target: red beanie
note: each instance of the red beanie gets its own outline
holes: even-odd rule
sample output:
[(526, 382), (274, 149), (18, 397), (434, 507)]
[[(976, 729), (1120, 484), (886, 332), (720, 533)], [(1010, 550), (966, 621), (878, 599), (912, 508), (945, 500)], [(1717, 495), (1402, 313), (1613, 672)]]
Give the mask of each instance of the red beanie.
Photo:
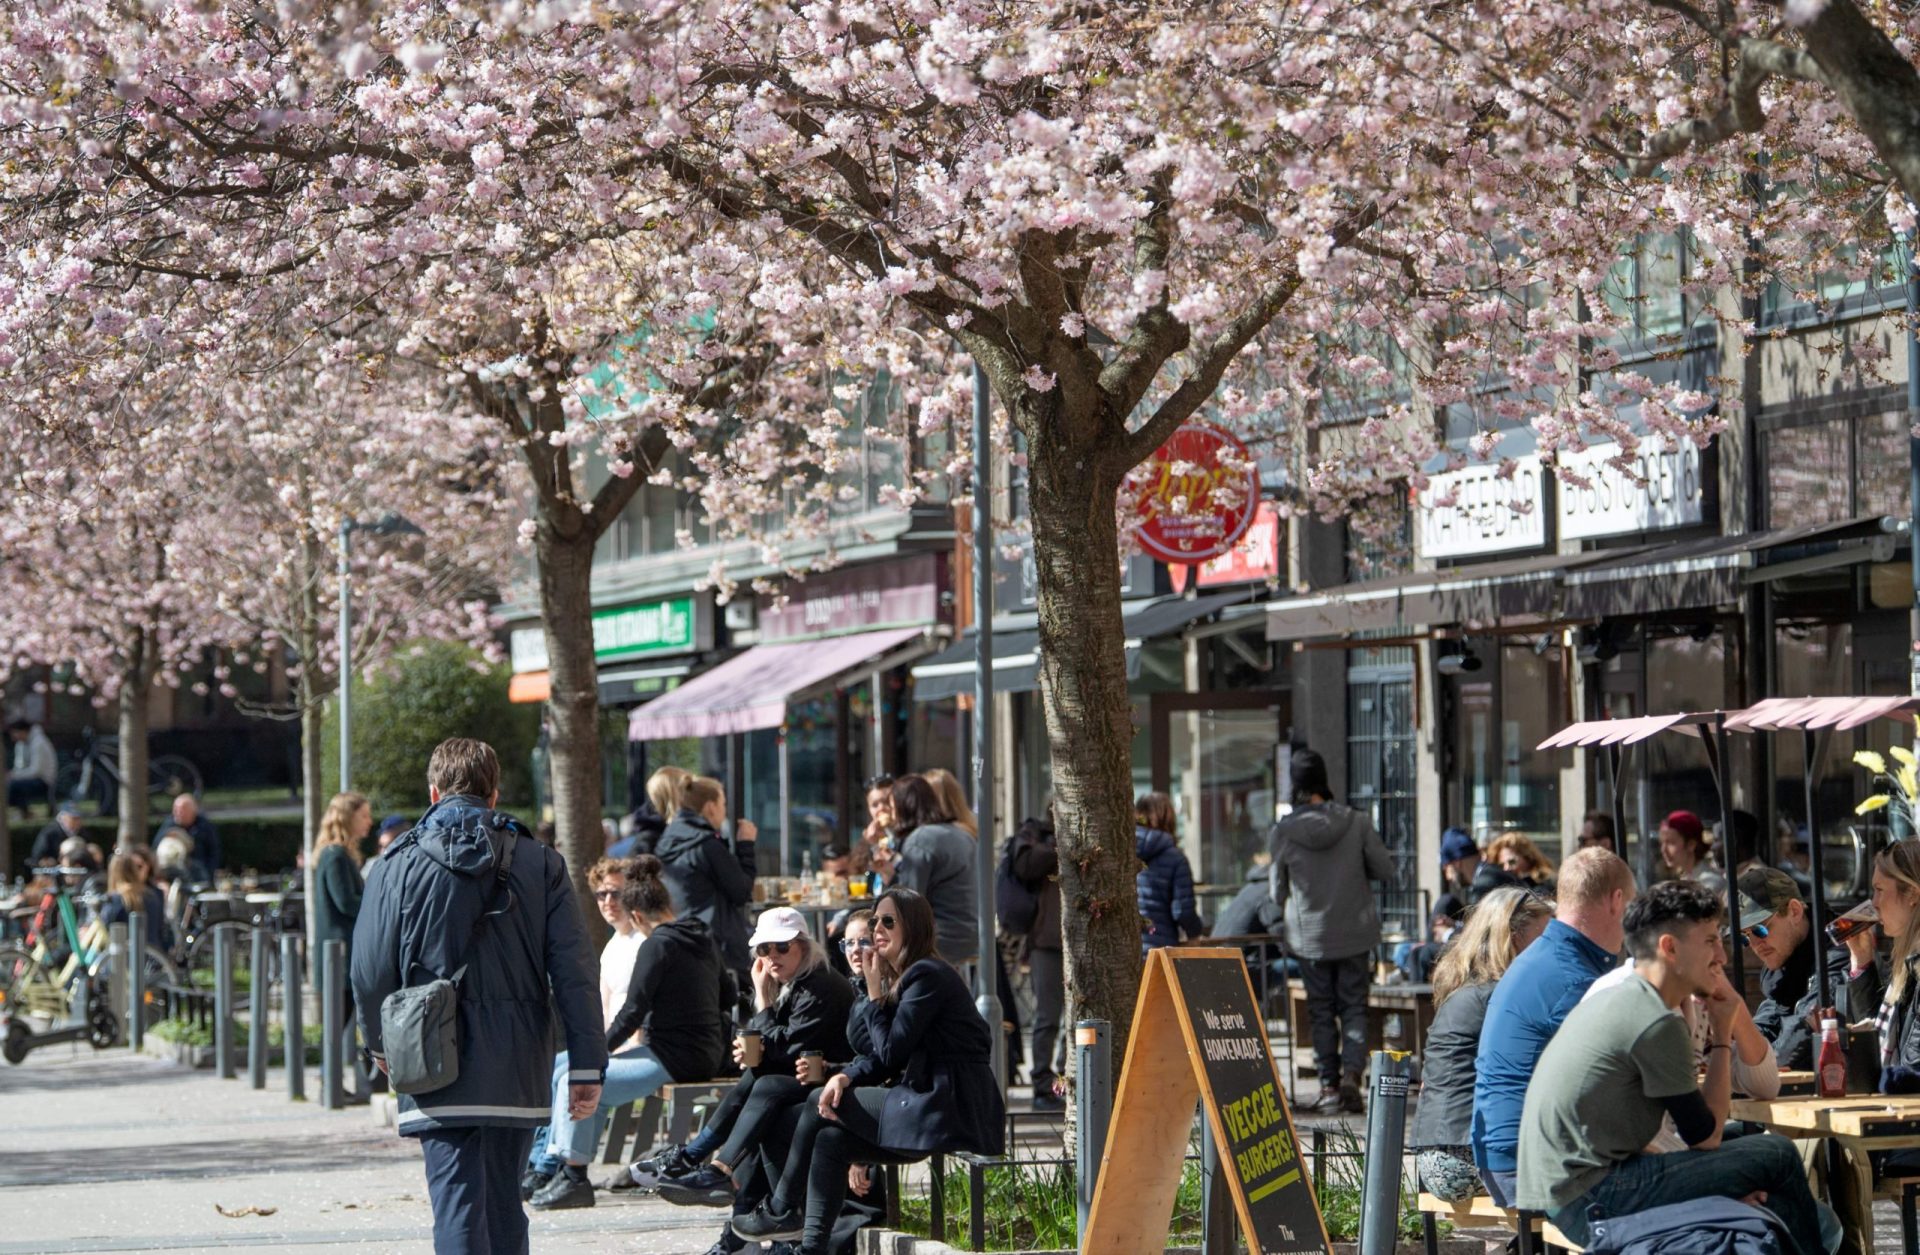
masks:
[(1693, 812), (1686, 810), (1675, 810), (1666, 817), (1662, 826), (1673, 829), (1694, 844), (1704, 843), (1704, 826), (1702, 820)]

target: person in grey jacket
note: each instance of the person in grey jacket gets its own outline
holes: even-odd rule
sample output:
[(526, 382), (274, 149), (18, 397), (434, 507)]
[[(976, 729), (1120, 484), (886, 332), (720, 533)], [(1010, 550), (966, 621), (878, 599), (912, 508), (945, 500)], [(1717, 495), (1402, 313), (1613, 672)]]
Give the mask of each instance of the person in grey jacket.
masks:
[(427, 770), (432, 809), (370, 867), (353, 938), (351, 980), (361, 1031), (374, 1061), (385, 1070), (381, 1006), (395, 990), (464, 973), (458, 986), (459, 1068), (456, 1080), (435, 1090), (400, 1096), (397, 1132), (421, 1140), (439, 1255), (527, 1251), (529, 1232), (517, 1185), (537, 1127), (549, 1122), (556, 1009), (561, 1042), (569, 1054), (572, 1116), (585, 1120), (598, 1106), (607, 1058), (596, 962), (565, 863), (515, 819), (496, 810), (500, 766), (492, 748), (476, 740), (455, 737), (436, 747)]
[(925, 897), (933, 909), (936, 925), (936, 947), (941, 958), (958, 968), (978, 959), (978, 909), (974, 875), (975, 841), (953, 822), (941, 807), (931, 784), (920, 775), (908, 774), (894, 780), (891, 791), (896, 849), (883, 844), (873, 853), (872, 866), (888, 884), (912, 889)]
[(747, 819), (738, 820), (731, 842), (720, 834), (728, 815), (723, 785), (709, 777), (696, 777), (684, 783), (680, 808), (658, 840), (653, 851), (664, 865), (664, 878), (671, 890), (676, 914), (705, 922), (729, 969), (741, 980), (747, 980), (752, 966), (745, 910), (751, 900), (757, 869), (756, 826)]
[(1367, 995), (1372, 979), (1371, 951), (1380, 943), (1380, 922), (1370, 880), (1391, 881), (1396, 871), (1384, 843), (1365, 814), (1333, 801), (1324, 758), (1304, 747), (1293, 752), (1291, 772), (1294, 808), (1270, 832), (1272, 898), (1283, 910), (1288, 947), (1302, 969), (1321, 1092), (1313, 1110), (1326, 1113), (1363, 1111), (1362, 1086), (1367, 1046)]

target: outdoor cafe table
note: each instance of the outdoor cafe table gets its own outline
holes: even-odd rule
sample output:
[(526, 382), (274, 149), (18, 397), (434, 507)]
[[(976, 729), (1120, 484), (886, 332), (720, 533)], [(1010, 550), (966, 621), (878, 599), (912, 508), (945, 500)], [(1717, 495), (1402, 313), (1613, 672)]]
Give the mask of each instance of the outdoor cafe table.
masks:
[[(1736, 1098), (1730, 1103), (1730, 1118), (1758, 1123), (1776, 1133), (1792, 1138), (1827, 1138), (1851, 1150), (1862, 1164), (1869, 1152), (1920, 1148), (1920, 1095), (1861, 1095), (1835, 1099), (1812, 1097), (1782, 1097), (1770, 1101)], [(1904, 1243), (1910, 1252), (1916, 1244), (1910, 1233)]]

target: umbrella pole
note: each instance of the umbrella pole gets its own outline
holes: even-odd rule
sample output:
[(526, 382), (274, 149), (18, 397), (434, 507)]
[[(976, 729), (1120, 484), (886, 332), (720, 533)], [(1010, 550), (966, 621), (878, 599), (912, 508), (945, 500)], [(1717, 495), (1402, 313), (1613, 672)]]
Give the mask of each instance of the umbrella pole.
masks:
[(1716, 784), (1727, 871), (1727, 905), (1729, 926), (1735, 935), (1729, 956), (1730, 982), (1737, 993), (1744, 995), (1743, 946), (1740, 935), (1740, 916), (1737, 853), (1732, 844), (1731, 801), (1728, 755), (1729, 746), (1725, 711), (1716, 711), (1712, 717), (1710, 738), (1707, 725), (1701, 728), (1703, 742), (1708, 748)]
[(1818, 767), (1819, 737), (1814, 728), (1802, 728), (1804, 785), (1810, 857), (1811, 909), (1811, 927), (1815, 943), (1816, 977), (1820, 994), (1818, 1004), (1823, 1008), (1833, 1004), (1827, 958), (1828, 947), (1823, 935), (1826, 922), (1826, 914), (1823, 854), (1816, 807), (1816, 784)]
[(1622, 768), (1622, 748), (1617, 744), (1610, 744), (1605, 747), (1604, 761), (1607, 767), (1607, 785), (1617, 851), (1624, 859), (1626, 853), (1626, 828), (1624, 822)]

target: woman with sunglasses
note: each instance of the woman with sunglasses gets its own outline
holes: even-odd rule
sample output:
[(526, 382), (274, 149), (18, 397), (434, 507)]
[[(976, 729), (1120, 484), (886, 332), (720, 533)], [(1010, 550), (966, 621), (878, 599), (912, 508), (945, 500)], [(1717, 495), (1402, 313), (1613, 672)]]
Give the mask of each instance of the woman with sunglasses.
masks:
[(756, 1012), (743, 1031), (760, 1035), (759, 1063), (748, 1065), (741, 1040), (733, 1042), (733, 1061), (744, 1068), (740, 1079), (710, 1117), (703, 1131), (688, 1143), (634, 1165), (627, 1174), (632, 1185), (656, 1185), (663, 1200), (682, 1205), (729, 1205), (735, 1193), (729, 1169), (755, 1144), (767, 1118), (802, 1099), (808, 1087), (802, 1055), (818, 1054), (823, 1062), (841, 1063), (853, 1057), (845, 1032), (855, 997), (854, 987), (827, 964), (824, 950), (810, 935), (800, 911), (785, 906), (768, 909), (759, 918), (750, 942), (755, 957), (752, 972)]
[(733, 1222), (734, 1233), (749, 1241), (798, 1241), (800, 1255), (828, 1255), (833, 1224), (845, 1201), (851, 1164), (911, 1164), (934, 1153), (969, 1152), (997, 1156), (1004, 1148), (1004, 1104), (991, 1070), (991, 1037), (961, 976), (937, 955), (934, 912), (924, 897), (911, 889), (895, 888), (882, 895), (873, 908), (874, 950), (866, 970), (869, 1003), (863, 1015), (867, 1049), (803, 1107), (778, 1181), (766, 1203)]
[(606, 1069), (600, 1107), (591, 1119), (572, 1120), (565, 1103), (556, 1098), (548, 1133), (551, 1153), (564, 1161), (562, 1169), (529, 1201), (536, 1210), (593, 1207), (595, 1195), (585, 1173), (603, 1118), (612, 1108), (650, 1096), (669, 1082), (707, 1081), (724, 1068), (728, 1033), (727, 1010), (734, 998), (733, 982), (708, 927), (697, 918), (677, 918), (658, 856), (640, 855), (629, 861), (627, 882), (621, 889), (620, 904), (643, 937), (624, 1001), (607, 1027), (607, 1047), (612, 1052), (640, 1030), (645, 1041), (613, 1054)]

